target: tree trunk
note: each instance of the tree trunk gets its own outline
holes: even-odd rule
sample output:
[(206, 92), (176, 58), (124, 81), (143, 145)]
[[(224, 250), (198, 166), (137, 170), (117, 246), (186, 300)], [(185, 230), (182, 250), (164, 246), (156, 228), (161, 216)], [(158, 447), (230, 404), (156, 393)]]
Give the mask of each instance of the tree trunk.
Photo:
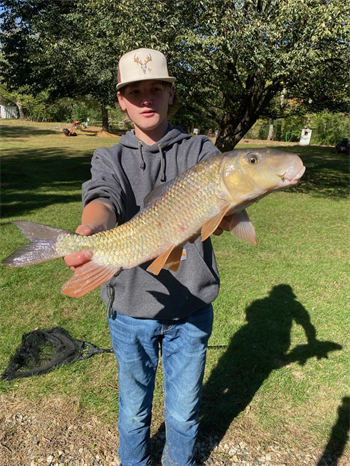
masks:
[(282, 118), (279, 118), (277, 121), (276, 135), (276, 139), (277, 141), (281, 141), (282, 139)]
[(274, 130), (273, 120), (272, 119), (270, 120), (269, 131), (267, 139), (271, 141), (273, 140), (273, 136)]
[(109, 132), (108, 112), (108, 108), (107, 110), (104, 105), (101, 106), (102, 120), (102, 131)]
[[(265, 109), (278, 90), (278, 86), (272, 85), (265, 88), (265, 80), (260, 80), (258, 75), (253, 79), (249, 78), (249, 83), (247, 80), (247, 86), (249, 89), (250, 96), (239, 108), (235, 115), (225, 113), (219, 123), (219, 136), (216, 142), (216, 146), (223, 152), (233, 150), (237, 144), (251, 128)], [(222, 104), (222, 108), (226, 108), (225, 101)], [(271, 120), (272, 130), (273, 132), (273, 120)], [(271, 139), (274, 136), (272, 132)]]
[(21, 101), (22, 100), (18, 100), (15, 102), (17, 107), (18, 107), (19, 114), (19, 116), (20, 114), (19, 119), (25, 119), (25, 117), (23, 107)]
[(226, 152), (234, 149), (235, 145), (238, 143), (241, 138), (242, 137), (236, 137), (235, 134), (234, 129), (232, 125), (228, 124), (227, 126), (220, 125), (220, 128), (218, 136), (216, 140), (215, 144), (221, 152)]
[(215, 144), (219, 149), (220, 151), (224, 152), (233, 150), (234, 148), (256, 121), (256, 117), (249, 116), (247, 112), (240, 120), (233, 118), (226, 114), (221, 120), (219, 126), (219, 134)]
[[(277, 119), (276, 138), (277, 141), (281, 141), (282, 139), (282, 119), (281, 117)], [(284, 111), (285, 105), (285, 89), (283, 89), (281, 93), (280, 100), (280, 115), (282, 116)]]

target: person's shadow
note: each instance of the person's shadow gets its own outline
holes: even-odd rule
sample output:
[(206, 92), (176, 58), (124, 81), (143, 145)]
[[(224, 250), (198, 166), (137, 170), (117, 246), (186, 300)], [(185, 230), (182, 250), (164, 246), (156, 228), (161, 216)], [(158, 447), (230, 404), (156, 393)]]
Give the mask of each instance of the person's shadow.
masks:
[[(315, 357), (319, 359), (328, 357), (328, 352), (342, 349), (340, 345), (333, 342), (317, 340), (315, 328), (311, 322), (307, 311), (297, 300), (290, 285), (282, 284), (274, 287), (266, 298), (254, 301), (246, 310), (246, 324), (239, 329), (233, 336), (225, 352), (220, 358), (217, 365), (213, 370), (203, 388), (202, 413), (200, 428), (200, 436), (203, 441), (206, 436), (216, 436), (217, 442), (221, 440), (235, 417), (249, 406), (254, 396), (271, 372), (291, 363), (296, 362), (303, 366), (309, 358)], [(290, 351), (291, 339), (291, 330), (293, 321), (302, 327), (306, 336), (307, 344), (297, 346)], [(210, 456), (210, 447), (206, 452), (201, 451), (201, 455)]]
[(321, 458), (318, 461), (316, 466), (338, 466), (338, 460), (342, 455), (349, 440), (350, 422), (350, 397), (344, 397), (341, 404), (338, 409), (338, 418), (332, 429), (330, 437)]

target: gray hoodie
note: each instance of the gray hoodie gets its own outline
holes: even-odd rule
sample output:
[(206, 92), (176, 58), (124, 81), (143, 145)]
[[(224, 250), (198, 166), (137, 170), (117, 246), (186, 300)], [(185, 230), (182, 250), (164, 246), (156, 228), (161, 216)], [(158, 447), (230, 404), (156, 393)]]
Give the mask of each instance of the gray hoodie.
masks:
[[(83, 184), (83, 206), (94, 200), (106, 201), (114, 208), (119, 224), (127, 222), (143, 207), (146, 195), (159, 185), (174, 178), (187, 169), (219, 152), (206, 136), (191, 137), (179, 128), (173, 128), (169, 125), (167, 134), (157, 143), (151, 146), (147, 146), (135, 136), (134, 131), (128, 131), (121, 139), (119, 143), (111, 147), (96, 150), (92, 159), (91, 179)], [(103, 300), (111, 305), (113, 310), (133, 317), (175, 320), (183, 317), (201, 308), (215, 299), (219, 289), (219, 278), (215, 258), (210, 239), (202, 243), (199, 238), (194, 244), (186, 243), (185, 248), (185, 257), (181, 262), (177, 272), (162, 270), (157, 277), (146, 271), (149, 262), (129, 270), (123, 270), (120, 275), (101, 287), (101, 295)]]

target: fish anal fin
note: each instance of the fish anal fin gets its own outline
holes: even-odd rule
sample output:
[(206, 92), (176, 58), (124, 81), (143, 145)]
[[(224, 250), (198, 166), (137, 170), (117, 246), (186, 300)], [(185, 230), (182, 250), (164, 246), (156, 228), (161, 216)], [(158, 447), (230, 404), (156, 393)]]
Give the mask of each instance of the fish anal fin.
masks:
[(171, 252), (164, 266), (163, 267), (164, 269), (173, 271), (177, 271), (180, 264), (181, 258), (182, 256), (184, 243), (182, 243), (174, 248)]
[(231, 208), (230, 204), (229, 206), (224, 207), (220, 212), (205, 223), (203, 225), (201, 230), (202, 242), (206, 240), (218, 227), (222, 220), (224, 218)]
[(147, 271), (155, 275), (158, 275), (167, 262), (171, 254), (175, 247), (174, 245), (170, 245), (167, 250), (166, 250), (162, 253), (148, 266)]
[(61, 289), (62, 293), (70, 297), (75, 297), (77, 298), (82, 296), (93, 290), (107, 281), (120, 270), (120, 267), (105, 266), (97, 264), (93, 261), (89, 261), (76, 269), (74, 274), (69, 281), (66, 282)]
[(253, 226), (245, 209), (240, 212), (235, 213), (230, 216), (231, 217), (229, 227), (232, 235), (233, 235), (240, 239), (256, 245), (258, 245), (255, 231)]

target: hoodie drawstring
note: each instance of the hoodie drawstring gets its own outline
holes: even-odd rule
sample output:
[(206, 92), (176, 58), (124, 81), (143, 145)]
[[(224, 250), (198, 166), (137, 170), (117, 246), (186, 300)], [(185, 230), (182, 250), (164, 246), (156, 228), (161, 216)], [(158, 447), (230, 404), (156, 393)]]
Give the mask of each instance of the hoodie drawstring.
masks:
[(159, 151), (161, 159), (161, 176), (160, 181), (164, 182), (166, 180), (165, 171), (165, 158), (163, 150), (163, 148), (162, 144), (158, 144)]
[(138, 143), (138, 153), (140, 160), (140, 169), (145, 169), (145, 164), (142, 151), (142, 141), (139, 140)]
[[(158, 143), (158, 147), (160, 156), (161, 167), (160, 165), (160, 181), (163, 182), (166, 180), (165, 169), (165, 158), (163, 150), (163, 145)], [(140, 161), (140, 169), (145, 169), (145, 163), (142, 151), (142, 141), (138, 140), (138, 154)]]

